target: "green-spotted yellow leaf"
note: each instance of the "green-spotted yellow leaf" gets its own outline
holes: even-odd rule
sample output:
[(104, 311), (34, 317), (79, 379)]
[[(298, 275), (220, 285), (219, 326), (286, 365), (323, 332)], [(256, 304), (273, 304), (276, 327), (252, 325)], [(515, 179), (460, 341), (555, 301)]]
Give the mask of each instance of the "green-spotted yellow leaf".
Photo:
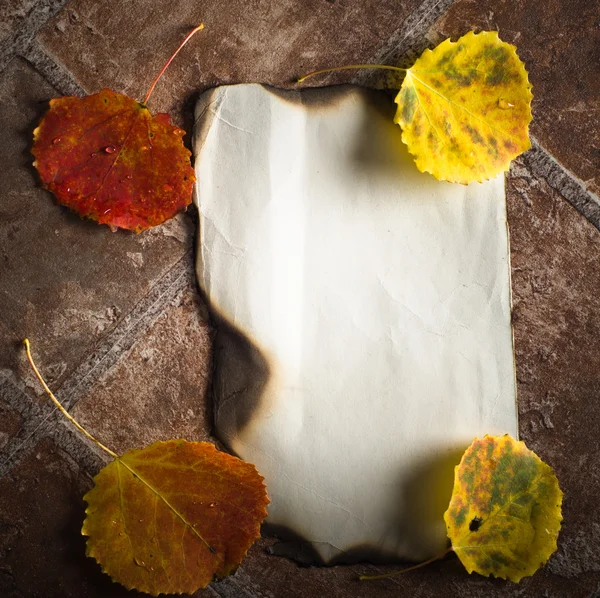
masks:
[(532, 117), (531, 108), (532, 92), (527, 73), (513, 46), (500, 40), (496, 31), (479, 33), (469, 32), (455, 42), (447, 39), (432, 50), (426, 50), (410, 69), (387, 65), (357, 64), (318, 70), (299, 78), (298, 83), (316, 75), (334, 71), (362, 68), (385, 69), (388, 73), (383, 87), (398, 89), (401, 73), (404, 78), (395, 100), (398, 106), (394, 120), (402, 129), (402, 139), (414, 157), (419, 171), (431, 173), (436, 179), (465, 184), (488, 180), (508, 170), (511, 160), (531, 147), (528, 130)]
[(453, 43), (449, 38), (432, 50), (426, 50), (407, 72), (396, 101), (398, 107), (395, 120), (402, 128), (402, 138), (415, 158), (419, 170), (430, 173), (438, 179), (465, 184), (490, 179), (507, 170), (512, 159), (531, 147), (528, 132), (531, 115), (532, 92), (527, 73), (513, 46), (500, 40), (496, 32), (468, 33)]
[(551, 468), (522, 443), (507, 435), (500, 437), (486, 436), (482, 439), (475, 439), (456, 468), (453, 492), (449, 507), (444, 516), (453, 549), (469, 573), (476, 572), (482, 575), (508, 579), (515, 582), (536, 572), (548, 559), (557, 548), (557, 539), (562, 519), (561, 513), (562, 495), (556, 476)]

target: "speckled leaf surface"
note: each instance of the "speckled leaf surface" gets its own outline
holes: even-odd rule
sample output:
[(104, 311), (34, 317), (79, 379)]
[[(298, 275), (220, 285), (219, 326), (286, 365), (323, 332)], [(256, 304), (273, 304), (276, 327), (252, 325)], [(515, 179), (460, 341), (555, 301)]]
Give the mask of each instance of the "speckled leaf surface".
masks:
[(426, 50), (408, 71), (396, 99), (398, 108), (395, 120), (403, 129), (402, 138), (415, 158), (419, 170), (430, 173), (438, 179), (465, 184), (490, 179), (507, 170), (512, 159), (531, 147), (528, 132), (531, 115), (532, 92), (525, 67), (517, 56), (515, 47), (500, 40), (496, 32), (469, 33), (456, 41), (446, 40), (432, 50)]
[(474, 571), (486, 576), (491, 575), (516, 582), (533, 573), (546, 562), (557, 547), (557, 539), (562, 519), (561, 513), (562, 495), (557, 479), (551, 468), (522, 443), (506, 435), (501, 437), (486, 436), (482, 439), (476, 439), (467, 450), (455, 471), (454, 489), (449, 507), (444, 517), (453, 549), (469, 573)]
[(211, 443), (172, 440), (165, 442), (157, 442), (143, 449), (128, 451), (101, 470), (95, 478), (95, 487), (83, 498), (88, 504), (82, 534), (87, 536), (87, 554), (97, 560), (105, 572), (115, 581), (130, 589), (135, 589), (154, 595), (162, 593), (192, 593), (216, 579), (226, 576), (235, 570), (260, 534), (260, 525), (265, 517), (268, 500), (262, 478), (253, 466), (225, 453), (217, 451)]
[(166, 221), (190, 205), (195, 178), (190, 162), (190, 152), (183, 145), (182, 138), (184, 131), (172, 125), (168, 114), (152, 116), (146, 107), (134, 99), (104, 88), (99, 93), (81, 98), (63, 97), (51, 100), (49, 109), (34, 132), (33, 153), (36, 159), (34, 163), (44, 186), (56, 196), (58, 203), (68, 207), (84, 217), (115, 228), (123, 228), (138, 232)]

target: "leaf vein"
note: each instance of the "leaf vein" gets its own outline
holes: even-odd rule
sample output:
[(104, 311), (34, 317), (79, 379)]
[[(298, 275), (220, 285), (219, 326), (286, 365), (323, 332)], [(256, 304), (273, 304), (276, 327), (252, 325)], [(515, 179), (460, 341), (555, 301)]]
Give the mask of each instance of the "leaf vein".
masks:
[(160, 498), (183, 523), (187, 527), (192, 530), (197, 537), (205, 544), (208, 549), (212, 552), (212, 548), (194, 527), (193, 525), (189, 523), (181, 513), (157, 490), (126, 463), (119, 458), (118, 461), (121, 463), (156, 495)]
[[(509, 133), (504, 130), (489, 123), (476, 115), (463, 106), (454, 102), (449, 98), (445, 96), (427, 84), (411, 72), (412, 77), (420, 83), (429, 90), (437, 95), (450, 104), (462, 110), (467, 114), (474, 119), (479, 121), (491, 129), (504, 135), (512, 139), (512, 137)], [(416, 91), (416, 85), (415, 88)]]

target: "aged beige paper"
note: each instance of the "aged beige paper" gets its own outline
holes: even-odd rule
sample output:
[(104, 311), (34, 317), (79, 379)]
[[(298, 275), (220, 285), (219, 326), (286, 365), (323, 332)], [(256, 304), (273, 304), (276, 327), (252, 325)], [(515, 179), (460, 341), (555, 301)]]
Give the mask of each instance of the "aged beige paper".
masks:
[(518, 435), (511, 322), (509, 251), (503, 178), (468, 186), (445, 183), (418, 172), (401, 141), (401, 130), (392, 123), (393, 103), (382, 93), (349, 86), (300, 92), (282, 92), (256, 85), (220, 87), (204, 94), (197, 107), (195, 151), (200, 233), (197, 260), (197, 276), (219, 320), (214, 381), (216, 430), (220, 438), (239, 456), (253, 463), (265, 477), (271, 501), (268, 522), (286, 526), (311, 543), (325, 562), (364, 547), (376, 554), (420, 560), (442, 551), (446, 543), (442, 513), (449, 497), (453, 463), (476, 435), (508, 433)]

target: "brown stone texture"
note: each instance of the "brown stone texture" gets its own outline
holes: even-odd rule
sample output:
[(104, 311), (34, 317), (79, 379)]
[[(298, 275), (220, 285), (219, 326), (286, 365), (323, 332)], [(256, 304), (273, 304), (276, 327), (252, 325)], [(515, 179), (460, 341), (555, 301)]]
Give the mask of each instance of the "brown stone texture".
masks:
[[(0, 400), (0, 449), (2, 449), (8, 442), (11, 438), (17, 435), (21, 428), (22, 422), (22, 418), (20, 414), (12, 408), (4, 401)], [(2, 385), (0, 383), (0, 390)]]
[(169, 301), (164, 310), (154, 323), (112, 369), (108, 370), (95, 386), (79, 400), (73, 412), (74, 417), (105, 444), (120, 454), (132, 448), (140, 448), (158, 440), (167, 440), (175, 436), (197, 441), (210, 441), (211, 419), (210, 399), (208, 393), (212, 363), (211, 354), (211, 329), (201, 315), (202, 305), (195, 283), (191, 282)]
[(26, 458), (9, 474), (0, 480), (0, 597), (5, 598), (122, 598), (144, 595), (127, 591), (110, 580), (93, 560), (85, 556), (85, 539), (81, 534), (81, 527), (85, 514), (85, 504), (81, 497), (93, 486), (91, 476), (80, 468), (76, 462), (46, 437), (38, 443)]
[[(48, 438), (39, 442), (25, 460), (15, 469), (0, 481), (0, 595), (6, 598), (54, 596), (76, 596), (73, 589), (89, 584), (88, 579), (93, 579), (99, 588), (108, 586), (100, 572), (96, 572), (92, 563), (85, 558), (84, 540), (80, 533), (83, 511), (82, 495), (91, 487), (91, 479), (70, 457), (58, 449)], [(98, 592), (90, 595), (103, 595)]]
[(29, 381), (32, 388), (38, 388), (28, 370), (22, 367), (23, 357), (18, 345), (26, 336), (31, 339), (36, 354), (49, 380), (56, 389), (82, 359), (85, 353), (117, 325), (148, 292), (151, 287), (189, 248), (193, 232), (190, 219), (183, 215), (158, 232), (136, 235), (121, 231), (112, 234), (109, 229), (81, 219), (64, 208), (56, 206), (53, 197), (41, 188), (29, 153), (32, 131), (47, 106), (45, 102), (55, 94), (52, 88), (25, 63), (15, 58), (0, 79), (0, 129), (4, 135), (0, 147), (0, 187), (2, 194), (0, 205), (0, 324), (4, 347), (0, 354), (0, 368), (14, 368)]
[(600, 579), (600, 519), (598, 508), (600, 492), (600, 456), (598, 441), (600, 426), (600, 320), (600, 233), (542, 180), (535, 179), (520, 160), (513, 167), (509, 186), (516, 357), (521, 435), (528, 445), (554, 467), (565, 494), (564, 509), (564, 529), (560, 539), (558, 552), (551, 561), (549, 571), (567, 577), (574, 577), (583, 572), (593, 572)]
[(581, 179), (592, 193), (600, 195), (600, 136), (597, 124), (600, 120), (600, 5), (598, 0), (549, 0), (544, 2), (527, 0), (457, 0), (435, 25), (430, 36), (436, 42), (446, 37), (456, 38), (471, 30), (498, 30), (501, 39), (516, 45), (519, 56), (524, 62), (529, 73), (534, 92), (532, 132), (541, 145)]
[(214, 585), (214, 590), (227, 597), (261, 598), (268, 595), (277, 598), (395, 598), (405, 596), (427, 598), (505, 598), (509, 597), (596, 598), (591, 593), (600, 582), (599, 577), (582, 576), (575, 581), (554, 576), (543, 570), (517, 584), (482, 577), (476, 574), (468, 575), (456, 557), (452, 556), (419, 570), (387, 580), (359, 581), (359, 575), (374, 575), (387, 571), (392, 572), (399, 567), (375, 567), (371, 565), (340, 566), (324, 568), (299, 568), (289, 561), (273, 558), (264, 552), (274, 540), (264, 539), (259, 542), (261, 550), (253, 550), (234, 577)]
[(17, 28), (25, 21), (30, 11), (38, 2), (38, 0), (4, 0), (0, 5), (0, 44), (12, 35)]
[(134, 97), (143, 97), (153, 78), (187, 33), (201, 21), (206, 26), (181, 53), (165, 75), (149, 104), (151, 110), (173, 112), (174, 118), (179, 119), (181, 103), (196, 98), (199, 91), (213, 85), (241, 82), (261, 82), (282, 86), (290, 85), (295, 78), (316, 68), (351, 63), (374, 55), (412, 10), (421, 3), (417, 0), (405, 0), (398, 2), (352, 2), (345, 0), (281, 0), (277, 2), (191, 2), (187, 0), (149, 0), (127, 3), (127, 10), (121, 9), (123, 0), (74, 0), (39, 32), (38, 39), (47, 52), (71, 71), (77, 82), (89, 93), (107, 87)]

